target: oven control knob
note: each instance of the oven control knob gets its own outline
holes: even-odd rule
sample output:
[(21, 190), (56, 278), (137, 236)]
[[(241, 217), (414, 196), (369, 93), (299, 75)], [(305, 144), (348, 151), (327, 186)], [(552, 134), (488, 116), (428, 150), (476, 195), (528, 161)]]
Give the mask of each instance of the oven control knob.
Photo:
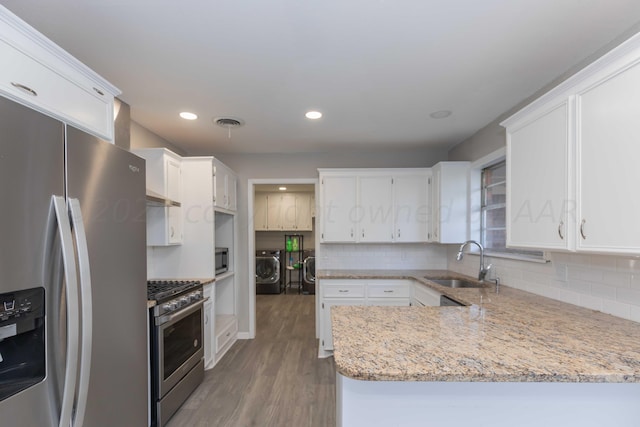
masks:
[(198, 293), (194, 293), (190, 295), (190, 300), (193, 301), (198, 301), (196, 300), (200, 299), (200, 295)]
[(171, 310), (171, 304), (164, 304), (162, 307), (163, 311), (167, 311)]
[(188, 304), (189, 302), (189, 298), (187, 297), (183, 297), (178, 301), (180, 302), (180, 306), (183, 306)]
[(174, 301), (170, 302), (171, 309), (174, 310), (178, 308), (179, 306), (178, 302), (177, 301)]

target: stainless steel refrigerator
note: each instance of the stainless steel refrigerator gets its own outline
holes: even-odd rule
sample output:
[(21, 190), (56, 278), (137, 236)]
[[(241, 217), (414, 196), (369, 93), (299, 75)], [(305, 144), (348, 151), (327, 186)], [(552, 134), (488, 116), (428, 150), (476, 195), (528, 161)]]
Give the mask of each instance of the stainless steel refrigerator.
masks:
[(56, 120), (0, 97), (0, 356), (0, 425), (28, 427), (142, 427), (147, 425), (148, 416), (145, 199), (145, 163), (139, 157)]

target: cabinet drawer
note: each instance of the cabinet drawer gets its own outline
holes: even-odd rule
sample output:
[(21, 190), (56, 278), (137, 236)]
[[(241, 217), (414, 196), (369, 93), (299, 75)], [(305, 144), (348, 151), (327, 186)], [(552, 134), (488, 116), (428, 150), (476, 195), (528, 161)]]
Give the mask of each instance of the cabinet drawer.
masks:
[(0, 90), (12, 98), (100, 137), (109, 140), (113, 140), (113, 96), (105, 90), (98, 88), (81, 86), (67, 77), (57, 72), (4, 42), (0, 40), (0, 55), (3, 59), (3, 65), (0, 69)]
[(365, 285), (362, 283), (353, 283), (343, 282), (345, 283), (327, 284), (323, 284), (322, 287), (323, 296), (326, 298), (357, 297), (365, 297)]
[(235, 339), (237, 334), (237, 321), (234, 320), (225, 324), (223, 328), (220, 329), (215, 338), (216, 342), (216, 352), (219, 352), (226, 345), (231, 341)]
[(410, 298), (410, 286), (407, 284), (369, 284), (368, 287), (368, 297), (373, 298)]

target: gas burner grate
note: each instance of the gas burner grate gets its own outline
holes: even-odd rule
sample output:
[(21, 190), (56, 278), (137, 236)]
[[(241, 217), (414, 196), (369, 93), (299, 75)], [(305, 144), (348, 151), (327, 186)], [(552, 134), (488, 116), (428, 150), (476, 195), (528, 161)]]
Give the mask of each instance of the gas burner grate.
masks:
[(161, 301), (195, 288), (201, 287), (200, 281), (194, 280), (152, 280), (147, 282), (147, 290), (148, 300)]

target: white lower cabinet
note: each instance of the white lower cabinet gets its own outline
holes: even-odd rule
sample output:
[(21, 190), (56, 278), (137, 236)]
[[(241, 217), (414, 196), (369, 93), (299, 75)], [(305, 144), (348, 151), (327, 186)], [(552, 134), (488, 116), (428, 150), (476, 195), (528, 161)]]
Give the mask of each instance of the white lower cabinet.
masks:
[(333, 344), (331, 322), (331, 307), (348, 305), (353, 306), (369, 305), (374, 306), (410, 306), (412, 280), (329, 279), (319, 280), (321, 300), (320, 305), (320, 344), (323, 351), (333, 351)]
[(411, 306), (440, 306), (440, 300), (441, 294), (425, 285), (414, 282), (412, 287), (412, 291)]

